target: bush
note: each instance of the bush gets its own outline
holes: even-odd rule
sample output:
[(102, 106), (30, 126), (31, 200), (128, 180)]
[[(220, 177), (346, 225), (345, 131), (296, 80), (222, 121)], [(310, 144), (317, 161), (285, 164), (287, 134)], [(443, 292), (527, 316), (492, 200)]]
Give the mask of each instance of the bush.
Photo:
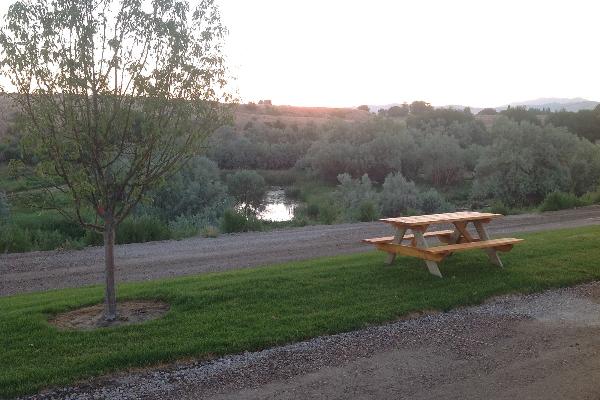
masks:
[(19, 227), (15, 225), (7, 225), (0, 230), (0, 252), (4, 253), (11, 252), (20, 252), (31, 251), (33, 247), (30, 234), (28, 230)]
[(364, 201), (359, 207), (358, 213), (360, 222), (368, 222), (376, 220), (379, 216), (378, 207), (374, 202), (370, 201)]
[(273, 186), (289, 186), (294, 184), (299, 178), (299, 172), (293, 169), (285, 169), (283, 170), (261, 170), (257, 171), (264, 179), (267, 184)]
[(419, 197), (419, 207), (424, 214), (430, 214), (449, 211), (453, 208), (444, 198), (439, 192), (432, 188), (427, 191), (420, 194)]
[(572, 208), (577, 207), (583, 205), (583, 202), (576, 196), (574, 194), (561, 192), (554, 192), (547, 195), (540, 207), (540, 211), (553, 211)]
[[(354, 221), (358, 220), (362, 221), (371, 220), (379, 214), (379, 197), (377, 192), (373, 189), (371, 181), (366, 173), (359, 179), (352, 179), (350, 175), (345, 173), (338, 176), (339, 185), (337, 187), (335, 194), (336, 198), (340, 204), (344, 220), (349, 221)], [(367, 210), (370, 206), (371, 210)]]
[(285, 194), (287, 198), (296, 200), (300, 199), (302, 195), (302, 191), (299, 187), (295, 186), (293, 186), (285, 189)]
[(182, 215), (175, 218), (175, 220), (169, 222), (168, 226), (171, 233), (171, 237), (177, 240), (198, 235), (200, 231), (201, 227), (196, 220), (195, 216), (186, 216)]
[(228, 193), (235, 199), (238, 206), (241, 207), (245, 214), (249, 217), (256, 214), (262, 207), (264, 203), (264, 198), (267, 190), (266, 183), (263, 177), (255, 171), (249, 170), (242, 170), (228, 176), (227, 179)]
[(53, 250), (59, 248), (69, 239), (59, 231), (47, 231), (37, 230), (31, 233), (31, 239), (32, 249), (41, 250)]
[(0, 191), (0, 225), (7, 222), (9, 220), (10, 216), (10, 207), (7, 196), (6, 195), (3, 191)]
[(327, 201), (320, 204), (318, 208), (319, 209), (318, 214), (318, 219), (320, 223), (328, 225), (333, 224), (338, 219), (340, 212), (339, 208), (331, 201)]
[(120, 224), (117, 228), (116, 237), (117, 244), (136, 243), (170, 239), (170, 232), (167, 225), (157, 218), (150, 216), (142, 216), (139, 217), (127, 219)]
[(584, 205), (599, 204), (600, 202), (600, 188), (593, 191), (589, 192), (588, 192), (581, 196), (580, 199), (583, 204)]
[(501, 200), (497, 200), (492, 203), (490, 210), (490, 212), (504, 215), (508, 215), (512, 212), (511, 211), (508, 206), (506, 206)]
[(211, 228), (216, 231), (217, 236), (219, 231), (215, 227), (220, 219), (217, 215), (212, 212), (212, 210), (207, 210), (207, 212), (197, 214), (189, 216), (181, 215), (169, 222), (169, 229), (171, 233), (171, 237), (174, 239), (181, 239), (198, 235), (202, 233), (205, 236), (209, 237), (211, 235), (205, 235), (204, 232), (209, 232)]
[(157, 214), (166, 220), (172, 220), (179, 216), (184, 215), (188, 216), (200, 213), (205, 213), (209, 210), (219, 218), (227, 207), (231, 207), (231, 200), (227, 194), (227, 189), (221, 180), (220, 173), (216, 163), (204, 157), (195, 157), (173, 176), (158, 190), (149, 195), (153, 200), (152, 205), (140, 205), (137, 210), (138, 215)]
[(226, 210), (223, 216), (221, 226), (223, 232), (228, 233), (241, 232), (254, 231), (258, 231), (262, 230), (262, 224), (256, 217), (252, 216), (247, 216), (243, 213), (232, 210)]
[(407, 212), (408, 209), (414, 209), (418, 208), (418, 192), (414, 183), (405, 179), (401, 173), (389, 174), (385, 179), (381, 195), (382, 213), (384, 216), (395, 217)]
[(208, 238), (215, 238), (219, 236), (220, 232), (218, 228), (214, 226), (207, 226), (202, 229), (201, 233), (203, 237)]
[[(155, 216), (140, 216), (126, 219), (117, 227), (115, 241), (117, 244), (140, 243), (144, 242), (170, 239), (171, 235), (168, 226)], [(103, 237), (102, 233), (91, 231), (86, 231), (83, 241), (86, 245), (103, 245)]]

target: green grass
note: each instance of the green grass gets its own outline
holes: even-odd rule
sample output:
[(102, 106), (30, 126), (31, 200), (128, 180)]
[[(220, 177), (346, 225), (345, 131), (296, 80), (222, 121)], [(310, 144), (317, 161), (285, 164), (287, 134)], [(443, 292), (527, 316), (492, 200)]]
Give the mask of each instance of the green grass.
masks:
[(351, 330), (396, 319), (413, 311), (429, 309), (448, 310), (458, 306), (479, 303), (493, 295), (515, 292), (531, 292), (588, 281), (600, 278), (600, 226), (525, 235), (526, 241), (502, 257), (507, 267), (501, 270), (491, 265), (482, 251), (457, 253), (440, 266), (445, 278), (439, 279), (428, 274), (419, 260), (400, 257), (393, 268), (383, 265), (384, 254), (376, 252), (306, 261), (259, 268), (140, 283), (121, 284), (118, 290), (119, 299), (160, 299), (171, 303), (171, 310), (164, 318), (135, 326), (101, 329), (90, 332), (60, 332), (47, 323), (47, 317), (55, 313), (100, 302), (102, 298), (102, 287), (90, 287), (0, 298), (0, 397), (34, 392), (44, 387), (69, 384), (78, 379), (133, 367), (139, 367), (190, 356), (202, 358), (265, 348), (321, 335)]

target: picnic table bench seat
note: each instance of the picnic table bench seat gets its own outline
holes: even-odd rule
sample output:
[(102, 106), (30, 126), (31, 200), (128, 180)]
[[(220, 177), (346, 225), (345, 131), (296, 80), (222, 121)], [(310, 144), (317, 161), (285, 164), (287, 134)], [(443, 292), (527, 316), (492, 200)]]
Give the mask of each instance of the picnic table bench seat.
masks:
[[(395, 237), (393, 236), (387, 236), (385, 237), (380, 237), (364, 239), (362, 241), (366, 243), (374, 244), (383, 243), (390, 243), (394, 241)], [(438, 231), (424, 232), (424, 237), (449, 237), (455, 232), (452, 230), (442, 230)], [(403, 241), (409, 240), (413, 240), (415, 238), (414, 234), (405, 234), (403, 237)]]
[(481, 240), (472, 242), (452, 244), (430, 247), (426, 249), (428, 252), (437, 253), (450, 253), (464, 250), (477, 249), (492, 248), (501, 251), (509, 251), (512, 247), (515, 244), (523, 241), (523, 239), (515, 238), (501, 238), (499, 239)]

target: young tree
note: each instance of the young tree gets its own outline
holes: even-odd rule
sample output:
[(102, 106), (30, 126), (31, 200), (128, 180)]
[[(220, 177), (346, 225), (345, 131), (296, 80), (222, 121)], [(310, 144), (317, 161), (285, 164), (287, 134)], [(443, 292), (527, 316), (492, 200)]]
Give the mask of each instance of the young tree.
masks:
[[(110, 321), (116, 318), (117, 311), (114, 272), (114, 253), (115, 229), (128, 215), (146, 193), (201, 150), (203, 139), (223, 122), (229, 97), (225, 95), (226, 71), (221, 49), (226, 29), (222, 26), (218, 10), (213, 0), (201, 0), (193, 11), (186, 0), (24, 0), (15, 2), (8, 10), (0, 36), (2, 74), (10, 79), (15, 91), (11, 96), (25, 117), (28, 144), (39, 158), (38, 172), (50, 182), (62, 181), (56, 189), (71, 196), (72, 206), (67, 208), (55, 207), (64, 215), (77, 221), (86, 228), (103, 232), (105, 249), (106, 301), (105, 319)], [(89, 209), (94, 211), (94, 218), (87, 217)]]

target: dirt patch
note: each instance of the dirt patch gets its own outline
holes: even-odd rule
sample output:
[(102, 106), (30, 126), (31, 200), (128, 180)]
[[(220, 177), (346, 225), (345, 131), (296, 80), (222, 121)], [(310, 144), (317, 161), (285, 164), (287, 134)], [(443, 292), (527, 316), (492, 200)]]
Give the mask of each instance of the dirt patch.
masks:
[(118, 316), (116, 320), (109, 322), (105, 321), (103, 317), (104, 311), (104, 304), (99, 304), (65, 312), (52, 317), (49, 321), (50, 324), (62, 330), (90, 330), (103, 327), (110, 327), (134, 324), (156, 319), (161, 317), (168, 312), (170, 308), (169, 304), (160, 301), (150, 300), (140, 300), (138, 301), (126, 301), (118, 303)]

